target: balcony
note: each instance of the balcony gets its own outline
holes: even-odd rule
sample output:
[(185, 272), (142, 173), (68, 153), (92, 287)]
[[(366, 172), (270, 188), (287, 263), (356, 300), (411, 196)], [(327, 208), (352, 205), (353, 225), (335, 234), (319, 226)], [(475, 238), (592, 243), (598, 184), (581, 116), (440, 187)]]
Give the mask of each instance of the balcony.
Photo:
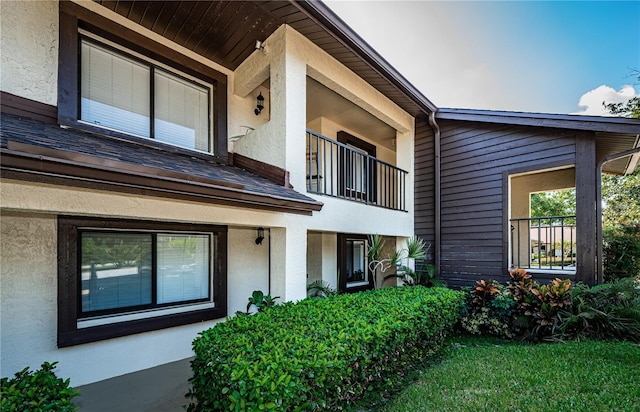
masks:
[(576, 216), (553, 216), (549, 217), (529, 218), (510, 219), (511, 235), (510, 239), (511, 253), (510, 258), (511, 262), (510, 266), (522, 268), (534, 273), (545, 273), (563, 275), (573, 275), (576, 271)]
[(315, 194), (333, 197), (399, 211), (407, 211), (406, 198), (406, 178), (407, 172), (380, 160), (360, 149), (353, 146), (335, 141), (307, 129), (306, 136), (306, 152), (307, 192)]

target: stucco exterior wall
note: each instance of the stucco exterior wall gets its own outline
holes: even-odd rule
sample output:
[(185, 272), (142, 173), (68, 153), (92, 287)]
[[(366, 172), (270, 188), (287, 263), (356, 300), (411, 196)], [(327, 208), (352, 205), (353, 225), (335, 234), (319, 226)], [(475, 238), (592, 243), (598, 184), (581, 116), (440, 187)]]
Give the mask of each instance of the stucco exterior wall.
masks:
[(393, 211), (324, 196), (308, 194), (324, 204), (322, 211), (314, 213), (314, 218), (308, 221), (308, 230), (360, 233), (374, 233), (407, 237), (413, 235), (413, 175), (414, 119), (378, 91), (296, 31), (286, 25), (281, 27), (264, 42), (266, 50), (254, 52), (234, 73), (234, 92), (240, 96), (257, 94), (254, 88), (270, 79), (270, 120), (234, 145), (234, 150), (247, 156), (282, 167), (289, 171), (291, 182), (296, 189), (302, 191), (306, 186), (306, 144), (304, 132), (306, 128), (320, 127), (319, 132), (329, 137), (342, 127), (327, 119), (306, 119), (306, 77), (310, 76), (393, 127), (397, 129), (395, 152), (378, 145), (380, 151), (379, 158), (410, 172), (406, 181), (406, 200), (407, 212)]
[[(393, 211), (323, 196), (312, 196), (325, 204), (322, 211), (306, 216), (219, 206), (209, 204), (26, 182), (5, 179), (0, 186), (1, 266), (0, 270), (1, 374), (6, 377), (27, 366), (37, 367), (44, 361), (59, 361), (59, 375), (71, 378), (74, 387), (189, 357), (193, 337), (216, 322), (205, 322), (60, 349), (56, 347), (57, 303), (57, 215), (88, 216), (228, 225), (228, 314), (246, 310), (247, 299), (253, 290), (259, 289), (285, 300), (298, 300), (306, 297), (307, 242), (309, 230), (323, 232), (320, 237), (322, 279), (335, 283), (337, 251), (336, 232), (373, 233), (406, 237), (413, 234), (413, 179), (411, 171), (407, 181), (407, 212)], [(304, 193), (306, 181), (305, 157), (306, 91), (307, 76), (311, 76), (362, 107), (398, 130), (398, 151), (381, 150), (381, 159), (410, 171), (412, 159), (413, 119), (388, 99), (291, 28), (282, 26), (265, 43), (265, 52), (256, 51), (235, 73), (186, 49), (90, 1), (74, 2), (228, 75), (228, 136), (243, 134), (247, 125), (255, 130), (235, 143), (238, 152), (287, 169), (295, 189)], [(58, 1), (2, 1), (1, 6), (2, 91), (51, 105), (57, 104), (58, 30)], [(256, 96), (261, 90), (266, 99), (264, 112), (258, 117), (253, 112)], [(264, 227), (268, 235), (261, 245), (255, 245), (256, 227)]]
[[(255, 88), (270, 78), (271, 106), (271, 121), (260, 127), (251, 137), (238, 143), (235, 148), (239, 153), (286, 168), (293, 174), (297, 173), (298, 160), (286, 152), (292, 147), (297, 147), (299, 141), (304, 142), (304, 129), (306, 122), (306, 76), (310, 76), (332, 90), (356, 104), (402, 133), (413, 132), (413, 118), (394, 103), (302, 35), (284, 24), (264, 42), (265, 51), (256, 51), (235, 71), (234, 82), (234, 92), (240, 96), (245, 96), (251, 93), (256, 94)], [(291, 138), (286, 139), (281, 127), (289, 122), (297, 128), (287, 127), (287, 133), (291, 133)], [(282, 153), (288, 154), (283, 159)], [(305, 161), (300, 161), (303, 167)]]
[[(37, 367), (44, 361), (59, 361), (59, 375), (71, 378), (73, 386), (82, 385), (192, 356), (191, 343), (199, 332), (214, 325), (216, 321), (188, 325), (60, 349), (56, 348), (57, 302), (57, 214), (148, 219), (163, 221), (183, 221), (229, 225), (228, 240), (228, 315), (245, 310), (247, 301), (253, 290), (269, 291), (270, 264), (282, 255), (281, 251), (269, 256), (270, 227), (280, 226), (279, 230), (285, 235), (291, 224), (300, 226), (299, 219), (308, 218), (274, 213), (226, 208), (191, 202), (179, 202), (157, 198), (145, 197), (3, 180), (0, 190), (2, 205), (0, 220), (1, 229), (0, 308), (2, 332), (0, 342), (2, 376), (9, 376), (26, 366)], [(285, 284), (292, 281), (283, 271), (272, 277), (272, 289), (289, 290), (289, 299), (302, 299), (305, 295), (305, 277), (293, 282), (293, 286)], [(298, 239), (294, 237), (286, 245), (296, 258), (289, 259), (289, 265), (306, 266), (306, 242), (302, 242), (302, 252), (297, 250)], [(255, 245), (256, 230), (258, 226), (267, 227), (262, 245)]]
[(58, 1), (1, 1), (0, 6), (0, 65), (1, 79), (0, 90), (47, 104), (55, 105), (57, 101), (58, 36)]

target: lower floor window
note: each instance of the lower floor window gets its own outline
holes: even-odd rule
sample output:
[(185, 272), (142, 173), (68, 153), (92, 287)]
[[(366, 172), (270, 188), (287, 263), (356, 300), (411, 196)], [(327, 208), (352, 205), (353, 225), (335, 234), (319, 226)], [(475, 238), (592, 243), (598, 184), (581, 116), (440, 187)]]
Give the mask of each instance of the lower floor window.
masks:
[(100, 219), (81, 219), (59, 217), (59, 251), (61, 257), (59, 271), (59, 346), (65, 346), (226, 316), (226, 227), (218, 226), (144, 222)]
[(346, 239), (346, 249), (345, 258), (347, 282), (347, 287), (360, 286), (368, 284), (367, 273), (367, 241), (360, 239)]
[(211, 234), (182, 234), (109, 232), (81, 230), (81, 258), (82, 316), (90, 316), (97, 313), (126, 311), (136, 307), (151, 307), (169, 304), (202, 300), (207, 301), (210, 297), (210, 288)]
[(338, 269), (340, 274), (339, 281), (340, 290), (345, 291), (370, 289), (372, 284), (368, 262), (368, 241), (366, 235), (338, 234)]

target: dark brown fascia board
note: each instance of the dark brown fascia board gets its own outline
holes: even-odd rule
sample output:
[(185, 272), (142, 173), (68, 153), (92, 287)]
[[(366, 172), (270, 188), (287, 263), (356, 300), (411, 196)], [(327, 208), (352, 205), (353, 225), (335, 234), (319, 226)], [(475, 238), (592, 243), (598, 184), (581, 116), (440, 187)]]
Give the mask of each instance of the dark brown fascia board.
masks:
[(54, 159), (65, 160), (77, 165), (91, 165), (103, 170), (118, 171), (148, 177), (158, 176), (177, 181), (183, 181), (191, 183), (200, 183), (218, 187), (225, 187), (237, 189), (244, 189), (244, 185), (205, 178), (184, 173), (146, 166), (138, 165), (115, 160), (106, 159), (79, 153), (70, 152), (17, 142), (11, 140), (7, 142), (7, 151), (15, 153), (22, 153)]
[(270, 195), (252, 193), (236, 188), (231, 185), (223, 186), (166, 176), (160, 176), (144, 172), (86, 163), (81, 163), (76, 161), (6, 149), (1, 149), (0, 154), (0, 167), (2, 171), (2, 177), (41, 182), (52, 180), (70, 186), (106, 188), (111, 191), (130, 193), (138, 193), (239, 207), (243, 207), (307, 215), (311, 215), (313, 211), (320, 211), (323, 204), (316, 201), (305, 201)]
[(49, 124), (57, 124), (57, 107), (50, 105), (2, 91), (0, 91), (0, 112), (27, 117)]
[(373, 70), (392, 84), (402, 93), (410, 99), (422, 110), (426, 113), (437, 111), (438, 107), (425, 96), (380, 55), (326, 5), (319, 0), (288, 0), (317, 24), (325, 29), (347, 48), (363, 59)]
[(640, 120), (635, 119), (611, 117), (553, 114), (517, 112), (446, 108), (436, 111), (436, 118), (440, 120), (455, 120), (481, 122), (516, 125), (568, 129), (596, 132), (623, 133), (635, 135), (640, 134)]

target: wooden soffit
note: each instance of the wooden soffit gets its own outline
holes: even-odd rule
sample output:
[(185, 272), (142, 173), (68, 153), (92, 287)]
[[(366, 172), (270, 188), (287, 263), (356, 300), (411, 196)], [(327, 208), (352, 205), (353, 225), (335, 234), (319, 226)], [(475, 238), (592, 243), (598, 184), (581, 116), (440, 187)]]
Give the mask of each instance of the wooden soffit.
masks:
[(287, 24), (305, 36), (319, 47), (339, 61), (413, 116), (437, 109), (434, 105), (401, 75), (325, 5), (317, 1), (124, 1), (94, 0), (95, 2), (164, 37), (233, 71), (255, 50), (256, 41), (265, 41), (281, 24)]

